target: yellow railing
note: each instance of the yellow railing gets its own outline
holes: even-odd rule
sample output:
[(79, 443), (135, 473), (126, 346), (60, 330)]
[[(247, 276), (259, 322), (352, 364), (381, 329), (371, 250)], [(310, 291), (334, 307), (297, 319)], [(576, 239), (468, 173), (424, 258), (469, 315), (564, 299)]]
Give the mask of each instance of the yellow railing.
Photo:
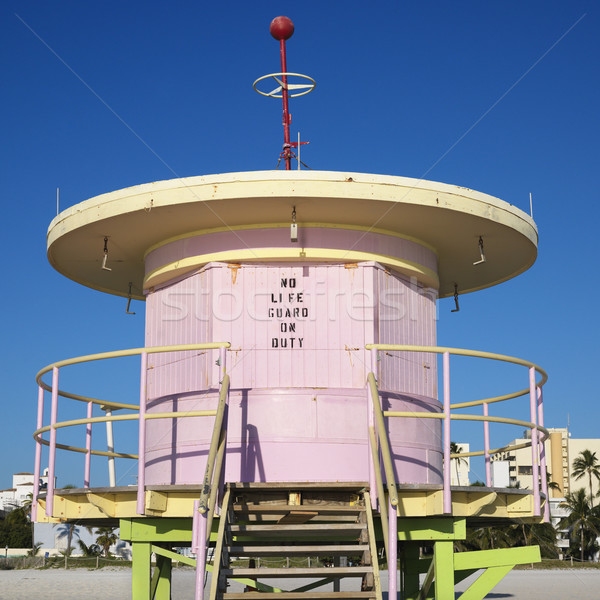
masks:
[[(227, 432), (227, 424), (224, 418), (227, 410), (227, 401), (229, 390), (229, 376), (225, 375), (222, 382), (217, 410), (205, 472), (199, 504), (199, 511), (202, 513), (209, 512), (209, 520), (214, 513), (214, 509), (216, 502), (216, 493), (221, 483), (221, 473), (226, 444)], [(210, 525), (207, 530), (210, 531)]]
[[(34, 434), (36, 445), (36, 480), (38, 480), (42, 445), (50, 446), (50, 481), (54, 480), (54, 455), (57, 448), (86, 454), (86, 481), (89, 486), (89, 460), (92, 455), (105, 456), (112, 460), (116, 458), (138, 459), (144, 453), (117, 452), (111, 446), (106, 450), (93, 450), (88, 442), (85, 448), (55, 442), (58, 429), (84, 425), (88, 427), (88, 441), (91, 436), (91, 426), (100, 422), (139, 421), (140, 425), (151, 419), (211, 416), (216, 417), (199, 507), (200, 512), (212, 512), (219, 483), (214, 480), (220, 473), (224, 455), (226, 427), (222, 420), (225, 413), (224, 400), (229, 388), (229, 379), (225, 372), (225, 350), (230, 343), (207, 343), (139, 348), (94, 354), (56, 362), (47, 366), (36, 375), (42, 406), (44, 391), (51, 392), (53, 405), (51, 423), (44, 426), (38, 409), (38, 426)], [(538, 443), (537, 436), (540, 432), (542, 443), (549, 433), (543, 426), (543, 413), (541, 400), (539, 404), (539, 417), (532, 407), (531, 421), (485, 415), (469, 415), (452, 413), (457, 409), (482, 405), (486, 414), (488, 405), (524, 396), (529, 393), (531, 408), (536, 391), (541, 395), (541, 389), (547, 380), (547, 373), (533, 362), (494, 353), (434, 346), (373, 344), (365, 347), (372, 352), (374, 372), (368, 376), (368, 389), (373, 402), (374, 423), (369, 428), (377, 480), (373, 482), (379, 497), (383, 498), (382, 468), (379, 464), (378, 451), (380, 446), (390, 502), (395, 508), (398, 500), (393, 464), (384, 420), (388, 417), (441, 419), (446, 429), (452, 420), (481, 421), (486, 428), (491, 423), (511, 424), (532, 430), (532, 440), (516, 445), (492, 449), (487, 442), (484, 450), (458, 454), (448, 454), (449, 435), (444, 438), (444, 459), (477, 456), (485, 456), (487, 467), (491, 456), (506, 451), (527, 447)], [(141, 355), (144, 363), (150, 353), (207, 351), (219, 349), (222, 359), (219, 405), (216, 410), (154, 413), (141, 415), (137, 413), (113, 415), (112, 410), (140, 410), (140, 404), (110, 401), (71, 393), (58, 388), (58, 370), (63, 367), (107, 359)], [(446, 360), (451, 355), (456, 355), (500, 361), (526, 367), (530, 372), (530, 386), (504, 395), (466, 402), (450, 403), (444, 388), (444, 413), (430, 413), (411, 411), (382, 411), (377, 385), (377, 352), (422, 352), (443, 355), (446, 370)], [(56, 420), (56, 406), (59, 397), (86, 403), (88, 407), (88, 417), (60, 422)], [(104, 416), (91, 417), (91, 408), (94, 404), (110, 412)], [(45, 382), (42, 377), (51, 371), (53, 375), (52, 385)], [(145, 402), (145, 379), (140, 391), (140, 398)], [(444, 485), (449, 488), (449, 477), (444, 476)], [(42, 435), (50, 431), (50, 440), (45, 440)], [(536, 372), (540, 379), (535, 381)], [(448, 374), (444, 371), (445, 381)]]
[[(84, 487), (88, 487), (90, 478), (90, 459), (92, 455), (109, 457), (110, 485), (114, 485), (114, 458), (138, 459), (140, 466), (138, 470), (138, 513), (144, 513), (145, 477), (145, 424), (147, 420), (171, 418), (216, 416), (218, 432), (212, 435), (217, 441), (213, 452), (211, 443), (212, 464), (215, 474), (220, 473), (223, 456), (224, 443), (221, 432), (227, 430), (223, 423), (223, 417), (226, 412), (226, 401), (229, 388), (229, 379), (225, 367), (226, 349), (230, 347), (229, 341), (196, 344), (189, 344), (130, 349), (93, 354), (59, 361), (46, 366), (37, 373), (36, 378), (38, 385), (38, 424), (33, 436), (36, 442), (36, 459), (34, 480), (38, 482), (41, 469), (41, 446), (50, 446), (49, 462), (48, 487), (46, 498), (46, 514), (51, 517), (53, 507), (55, 459), (56, 448), (86, 454)], [(145, 413), (147, 358), (149, 354), (172, 352), (191, 352), (196, 351), (220, 350), (220, 385), (219, 404), (216, 410), (204, 410), (179, 412)], [(89, 362), (140, 355), (142, 362), (139, 404), (103, 400), (68, 392), (58, 387), (58, 374), (60, 368)], [(112, 423), (121, 421), (138, 421), (140, 430), (138, 453), (116, 452), (112, 446)], [(58, 401), (59, 397), (86, 403), (88, 407), (87, 417), (59, 422), (57, 418)], [(56, 443), (57, 429), (86, 425), (86, 448)], [(107, 423), (108, 450), (104, 451), (91, 449), (91, 426), (102, 422)], [(44, 392), (50, 392), (52, 396), (51, 421), (49, 425), (43, 425)], [(214, 507), (216, 496), (214, 476), (208, 482), (208, 506)], [(106, 411), (105, 416), (92, 417), (92, 408), (96, 404)], [(111, 410), (124, 410), (140, 411), (133, 413), (113, 415)], [(52, 371), (52, 384), (43, 381), (43, 376)], [(49, 441), (42, 437), (45, 432), (51, 432)], [(38, 490), (34, 489), (34, 506)]]
[[(369, 431), (374, 467), (375, 485), (381, 500), (380, 505), (383, 531), (388, 533), (384, 540), (387, 552), (390, 521), (388, 521), (383, 492), (382, 469), (386, 477), (390, 507), (394, 512), (398, 502), (397, 485), (387, 431), (384, 419), (393, 417), (443, 420), (444, 426), (443, 446), (444, 450), (444, 468), (443, 485), (445, 514), (451, 514), (450, 459), (485, 455), (486, 465), (486, 484), (491, 487), (490, 466), (491, 455), (532, 446), (534, 513), (540, 514), (540, 480), (543, 494), (547, 497), (547, 487), (544, 442), (550, 433), (543, 425), (543, 408), (542, 387), (548, 380), (547, 374), (541, 367), (529, 361), (500, 354), (437, 346), (370, 344), (365, 347), (371, 351), (372, 372), (367, 376), (367, 389), (372, 402), (375, 427), (371, 426)], [(419, 352), (443, 355), (443, 412), (393, 411), (382, 411), (377, 382), (378, 352)], [(499, 361), (526, 367), (529, 372), (529, 387), (506, 394), (467, 402), (450, 403), (449, 372), (449, 355), (455, 355)], [(484, 423), (484, 450), (457, 454), (450, 453), (450, 424), (452, 420), (461, 421), (478, 421)], [(525, 442), (493, 449), (489, 448), (489, 423), (498, 423), (524, 427), (531, 430), (531, 439)], [(488, 415), (488, 405), (520, 397), (529, 395), (530, 421), (525, 420)], [(484, 415), (455, 414), (450, 411), (475, 406), (483, 406)], [(545, 518), (548, 518), (548, 501), (544, 504)], [(539, 478), (540, 466), (542, 474)], [(536, 382), (536, 373), (539, 378)]]
[[(35, 379), (38, 385), (46, 391), (52, 392), (52, 387), (43, 381), (42, 377), (56, 368), (109, 359), (143, 355), (143, 353), (150, 354), (170, 352), (180, 352), (198, 350), (211, 350), (231, 347), (229, 342), (212, 343), (189, 344), (128, 349), (93, 354), (67, 359), (50, 364), (45, 367), (38, 372)], [(74, 394), (59, 390), (58, 395), (65, 398), (81, 401), (86, 403), (91, 402), (98, 405), (105, 406), (117, 409), (124, 408), (138, 410), (140, 404), (128, 404), (102, 400)]]
[[(509, 363), (534, 369), (541, 376), (540, 380), (535, 383), (537, 387), (542, 388), (548, 380), (548, 376), (545, 370), (541, 367), (530, 361), (506, 355), (482, 351), (470, 350), (450, 347), (407, 345), (373, 344), (369, 344), (365, 346), (367, 350), (384, 351), (388, 352), (395, 351), (418, 352), (431, 353), (443, 355), (447, 353), (451, 355), (486, 359)], [(451, 408), (463, 408), (474, 406), (499, 402), (523, 396), (530, 392), (530, 388), (528, 387), (518, 391), (504, 395), (498, 396), (467, 402), (451, 404)]]

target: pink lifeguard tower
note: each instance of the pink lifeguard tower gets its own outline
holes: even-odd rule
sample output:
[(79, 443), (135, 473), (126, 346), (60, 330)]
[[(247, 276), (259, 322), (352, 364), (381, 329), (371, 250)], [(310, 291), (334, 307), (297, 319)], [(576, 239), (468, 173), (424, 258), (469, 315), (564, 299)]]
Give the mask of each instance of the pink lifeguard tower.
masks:
[[(538, 522), (547, 517), (542, 397), (546, 373), (530, 361), (478, 351), (436, 346), (436, 300), (459, 295), (499, 284), (529, 269), (537, 255), (537, 229), (530, 216), (502, 200), (458, 186), (392, 176), (290, 169), (301, 144), (290, 140), (288, 99), (311, 91), (316, 83), (309, 77), (286, 71), (285, 43), (294, 31), (290, 20), (279, 16), (270, 27), (281, 48), (281, 71), (258, 79), (254, 87), (264, 95), (283, 99), (285, 170), (220, 174), (144, 184), (92, 198), (62, 212), (50, 223), (47, 258), (61, 274), (96, 290), (147, 302), (144, 347), (58, 361), (40, 371), (36, 457), (37, 476), (48, 458), (49, 490), (35, 493), (37, 522), (62, 520), (119, 525), (121, 538), (133, 542), (133, 599), (170, 598), (172, 560), (196, 565), (196, 598), (235, 600), (244, 592), (226, 588), (229, 580), (240, 581), (257, 598), (380, 598), (387, 581), (388, 598), (425, 598), (432, 589), (436, 599), (454, 598), (454, 584), (475, 569), (485, 569), (466, 597), (481, 599), (514, 564), (540, 560), (538, 547), (454, 554), (453, 542), (465, 538), (467, 526), (513, 519)], [(140, 402), (127, 404), (59, 389), (59, 369), (79, 363), (132, 355), (141, 355)], [(450, 357), (456, 354), (513, 363), (523, 368), (523, 389), (464, 403), (450, 394)], [(530, 428), (534, 470), (534, 490), (497, 489), (491, 480), (490, 461), (502, 448), (490, 448), (489, 425), (497, 422)], [(451, 487), (451, 420), (482, 421), (482, 449), (467, 454), (485, 457), (486, 487)], [(57, 447), (83, 454), (82, 487), (66, 490), (54, 489)], [(490, 404), (525, 396), (525, 418), (490, 417)], [(118, 486), (115, 461), (137, 460), (137, 486)], [(67, 422), (58, 422), (58, 401), (86, 404), (85, 417)], [(85, 427), (85, 443), (78, 447), (57, 442), (61, 427)], [(93, 486), (92, 456), (107, 457), (109, 487)], [(108, 447), (98, 450), (92, 443), (92, 425), (106, 422)], [(309, 583), (282, 590), (268, 583), (273, 577), (310, 578)], [(45, 391), (51, 393), (50, 423), (44, 426)], [(118, 444), (117, 426), (128, 427), (122, 450)], [(422, 545), (432, 545), (433, 555), (419, 559)], [(348, 577), (357, 582), (353, 590), (339, 582)], [(188, 545), (195, 558), (173, 550)], [(290, 567), (290, 557), (307, 562)], [(205, 585), (205, 571), (212, 572), (210, 585)], [(460, 409), (480, 407), (473, 415)], [(270, 80), (276, 89), (263, 91)], [(132, 425), (138, 432), (132, 445)]]

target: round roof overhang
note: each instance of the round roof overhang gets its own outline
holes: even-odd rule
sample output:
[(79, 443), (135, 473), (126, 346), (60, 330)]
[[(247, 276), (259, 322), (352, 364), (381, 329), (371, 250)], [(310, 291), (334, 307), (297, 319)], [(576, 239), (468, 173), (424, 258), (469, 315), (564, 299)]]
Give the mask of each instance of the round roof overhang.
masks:
[[(112, 294), (127, 296), (132, 283), (132, 297), (143, 300), (144, 258), (149, 250), (170, 240), (211, 230), (290, 224), (292, 209), (295, 205), (299, 227), (306, 223), (340, 227), (346, 225), (370, 230), (387, 231), (413, 239), (434, 249), (438, 256), (439, 292), (441, 297), (453, 295), (455, 283), (461, 294), (489, 287), (516, 276), (530, 267), (537, 257), (537, 229), (531, 217), (519, 209), (497, 198), (459, 186), (400, 177), (355, 173), (309, 171), (261, 171), (202, 176), (143, 184), (94, 197), (61, 212), (51, 223), (48, 232), (48, 258), (53, 267), (67, 277), (83, 285)], [(101, 269), (105, 236), (109, 238), (109, 271)], [(478, 241), (484, 239), (486, 263), (474, 265), (479, 259)]]

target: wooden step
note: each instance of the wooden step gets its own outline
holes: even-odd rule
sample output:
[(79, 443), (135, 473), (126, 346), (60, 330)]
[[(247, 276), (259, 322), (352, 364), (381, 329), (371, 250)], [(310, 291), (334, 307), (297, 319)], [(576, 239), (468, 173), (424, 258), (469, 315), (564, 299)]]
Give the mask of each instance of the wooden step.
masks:
[(270, 546), (234, 545), (228, 547), (228, 551), (231, 556), (273, 556), (280, 557), (291, 556), (295, 557), (300, 556), (328, 556), (332, 555), (341, 556), (351, 556), (358, 555), (369, 550), (369, 546), (365, 544), (356, 544), (354, 545), (321, 545), (299, 546), (288, 546), (276, 545)]
[(373, 568), (369, 566), (360, 566), (358, 567), (325, 567), (303, 568), (289, 567), (291, 568), (247, 568), (243, 567), (239, 568), (223, 568), (220, 572), (227, 577), (238, 578), (261, 578), (310, 577), (333, 577), (337, 578), (346, 577), (360, 577), (373, 572)]
[[(372, 599), (377, 597), (375, 591), (344, 591), (336, 592), (332, 591), (322, 592), (306, 591), (308, 592), (282, 592), (278, 593), (258, 592), (251, 592), (250, 596), (252, 600), (304, 600), (308, 599), (313, 600), (341, 600)], [(248, 592), (244, 593), (224, 593), (222, 596), (223, 600), (248, 600)]]
[(233, 505), (233, 510), (237, 512), (270, 513), (274, 513), (294, 511), (298, 510), (303, 511), (312, 511), (321, 514), (327, 514), (359, 513), (365, 511), (365, 506), (353, 505), (354, 506), (339, 504), (310, 504), (292, 505), (280, 503), (275, 504), (259, 503), (237, 503)]
[(237, 522), (254, 523), (300, 523), (352, 523), (357, 521), (357, 515), (350, 514), (324, 515), (308, 512), (296, 511), (291, 512), (269, 513), (246, 513), (240, 512), (235, 514)]
[(362, 523), (343, 523), (325, 524), (317, 523), (295, 524), (234, 524), (229, 527), (232, 534), (240, 536), (296, 536), (300, 537), (321, 536), (327, 535), (331, 540), (340, 537), (356, 536), (366, 529), (366, 524)]
[(279, 522), (283, 523), (330, 522), (355, 522), (366, 509), (361, 506), (333, 505), (317, 505), (309, 504), (296, 506), (284, 504), (244, 504), (233, 505), (234, 514), (237, 520), (248, 522)]
[(322, 545), (290, 546), (276, 545), (268, 546), (234, 545), (228, 547), (228, 553), (232, 556), (274, 556), (278, 557), (293, 556), (328, 556), (332, 555), (341, 556), (350, 556), (357, 555), (369, 550), (368, 544), (345, 544), (343, 545)]

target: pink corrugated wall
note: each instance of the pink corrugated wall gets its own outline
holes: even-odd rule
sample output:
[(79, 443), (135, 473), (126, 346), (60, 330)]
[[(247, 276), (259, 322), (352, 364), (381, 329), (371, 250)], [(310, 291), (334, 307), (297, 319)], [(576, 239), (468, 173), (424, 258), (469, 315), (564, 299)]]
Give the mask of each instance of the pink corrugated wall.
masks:
[[(242, 266), (213, 263), (194, 274), (148, 294), (146, 345), (162, 345), (211, 341), (230, 341), (232, 346), (227, 358), (232, 387), (227, 470), (228, 480), (367, 480), (368, 474), (365, 379), (370, 367), (370, 355), (363, 348), (369, 342), (435, 344), (435, 298), (416, 284), (373, 263), (347, 265), (279, 264)], [(197, 410), (216, 406), (217, 351), (205, 353), (182, 353), (150, 356), (148, 383), (150, 411)], [(148, 421), (148, 483), (200, 482), (212, 425), (211, 419)], [(382, 357), (380, 379), (384, 404), (409, 410), (437, 410), (435, 359), (417, 354)], [(437, 482), (439, 433), (435, 427), (395, 422), (389, 426), (400, 480)], [(328, 460), (319, 460), (325, 452)]]

